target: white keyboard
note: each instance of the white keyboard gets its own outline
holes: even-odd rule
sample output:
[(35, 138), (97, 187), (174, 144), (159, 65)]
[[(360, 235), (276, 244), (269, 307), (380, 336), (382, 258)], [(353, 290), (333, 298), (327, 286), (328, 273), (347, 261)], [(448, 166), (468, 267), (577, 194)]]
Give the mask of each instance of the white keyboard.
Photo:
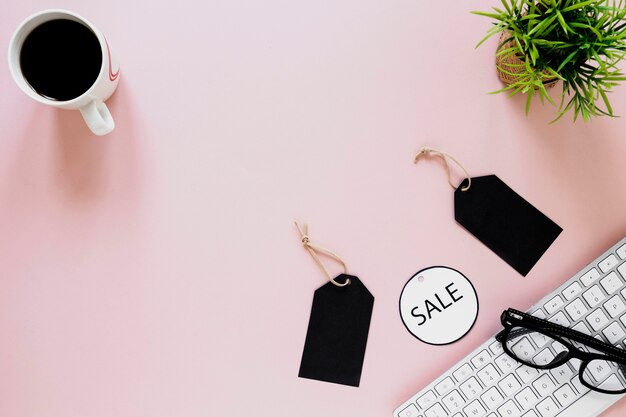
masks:
[[(516, 417), (589, 417), (596, 416), (624, 395), (604, 394), (591, 391), (580, 383), (578, 375), (578, 364), (574, 359), (554, 369), (540, 371), (520, 364), (503, 352), (500, 343), (493, 336), (445, 373), (397, 408), (394, 412), (393, 417)], [(622, 348), (626, 348), (626, 237), (528, 310), (531, 314), (594, 336)]]

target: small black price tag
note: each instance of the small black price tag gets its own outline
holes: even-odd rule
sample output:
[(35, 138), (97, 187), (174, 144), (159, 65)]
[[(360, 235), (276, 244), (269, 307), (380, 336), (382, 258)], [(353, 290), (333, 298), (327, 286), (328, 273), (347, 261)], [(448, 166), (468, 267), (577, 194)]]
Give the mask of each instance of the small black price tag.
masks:
[(344, 284), (349, 278), (350, 284), (343, 286), (338, 286), (329, 281), (315, 291), (309, 323), (299, 373), (299, 377), (358, 387), (360, 382), (369, 329), (373, 307), (374, 297), (356, 276), (342, 274), (334, 279), (338, 284)]
[(468, 179), (464, 180), (455, 191), (454, 197), (456, 221), (465, 228), (501, 258), (525, 277), (562, 231), (562, 228), (524, 199), (495, 175), (489, 175), (480, 177), (471, 178), (471, 185), (465, 192), (462, 188), (468, 186)]

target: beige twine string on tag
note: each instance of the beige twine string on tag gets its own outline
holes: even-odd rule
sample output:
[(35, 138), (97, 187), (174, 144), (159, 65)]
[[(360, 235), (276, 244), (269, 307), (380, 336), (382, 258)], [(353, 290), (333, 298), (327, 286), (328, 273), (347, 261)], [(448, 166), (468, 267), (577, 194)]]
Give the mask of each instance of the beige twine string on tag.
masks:
[(470, 189), (471, 183), (471, 178), (468, 172), (459, 161), (449, 154), (445, 152), (435, 149), (427, 147), (423, 147), (418, 153), (415, 157), (414, 162), (417, 164), (421, 158), (427, 155), (431, 155), (439, 157), (443, 160), (447, 175), (448, 179), (448, 182), (452, 188), (456, 190), (457, 187), (452, 183), (450, 165), (449, 167), (448, 159), (452, 160), (455, 163), (463, 170), (465, 174), (468, 181), (467, 185), (461, 188), (461, 191), (466, 191)]
[(352, 282), (348, 279), (343, 283), (337, 282), (329, 273), (318, 256), (318, 254), (332, 258), (341, 264), (346, 275), (347, 273), (347, 268), (345, 262), (337, 255), (328, 249), (315, 245), (311, 243), (308, 234), (308, 228), (307, 224), (304, 224), (302, 230), (296, 221), (294, 222), (301, 236), (301, 240), (303, 245), (308, 251), (312, 257), (328, 278), (330, 282), (339, 287), (343, 287), (348, 285)]

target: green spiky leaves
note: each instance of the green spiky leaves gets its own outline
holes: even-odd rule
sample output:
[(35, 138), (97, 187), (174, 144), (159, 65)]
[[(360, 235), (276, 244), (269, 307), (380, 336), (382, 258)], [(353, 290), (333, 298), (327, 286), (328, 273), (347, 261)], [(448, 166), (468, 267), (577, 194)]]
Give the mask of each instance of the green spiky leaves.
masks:
[(477, 46), (496, 34), (505, 33), (506, 40), (499, 44), (497, 54), (504, 58), (514, 56), (520, 59), (523, 64), (500, 66), (499, 70), (504, 72), (514, 80), (498, 92), (529, 94), (525, 104), (528, 113), (533, 95), (538, 94), (542, 102), (546, 100), (554, 104), (545, 86), (551, 80), (562, 79), (562, 89), (556, 120), (572, 110), (574, 121), (580, 117), (586, 121), (597, 115), (614, 116), (608, 97), (610, 90), (626, 77), (618, 65), (626, 54), (626, 17), (625, 0), (501, 0), (502, 8), (496, 6), (489, 12), (472, 12), (493, 19), (493, 26)]

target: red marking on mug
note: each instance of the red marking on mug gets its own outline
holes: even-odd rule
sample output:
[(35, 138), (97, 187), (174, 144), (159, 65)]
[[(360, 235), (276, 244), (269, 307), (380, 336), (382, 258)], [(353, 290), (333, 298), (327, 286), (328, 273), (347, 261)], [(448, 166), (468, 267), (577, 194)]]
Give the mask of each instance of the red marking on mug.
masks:
[(105, 37), (105, 42), (107, 47), (107, 51), (109, 63), (109, 79), (114, 82), (119, 75), (120, 70), (119, 67), (115, 73), (112, 72), (112, 62), (111, 55), (109, 47), (108, 42)]

